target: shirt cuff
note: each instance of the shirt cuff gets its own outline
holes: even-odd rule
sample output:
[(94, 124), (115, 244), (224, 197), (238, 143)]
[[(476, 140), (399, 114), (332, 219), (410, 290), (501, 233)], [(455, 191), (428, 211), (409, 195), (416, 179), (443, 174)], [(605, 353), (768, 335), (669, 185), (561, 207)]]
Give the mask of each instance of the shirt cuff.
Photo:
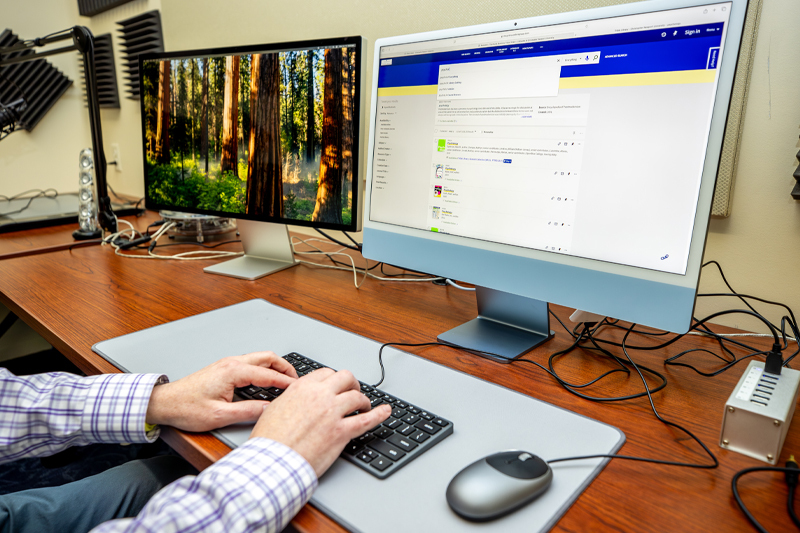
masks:
[(165, 375), (158, 374), (110, 374), (94, 378), (87, 396), (82, 421), (82, 430), (93, 442), (114, 443), (143, 443), (155, 441), (159, 434), (158, 430), (147, 433), (145, 429), (145, 421), (148, 404), (154, 385), (168, 381)]
[(204, 477), (211, 474), (219, 480), (236, 480), (237, 486), (245, 488), (255, 502), (261, 502), (259, 514), (267, 509), (266, 516), (267, 531), (281, 531), (310, 499), (318, 484), (316, 473), (309, 463), (298, 453), (284, 444), (265, 438), (252, 438), (203, 472), (199, 477)]

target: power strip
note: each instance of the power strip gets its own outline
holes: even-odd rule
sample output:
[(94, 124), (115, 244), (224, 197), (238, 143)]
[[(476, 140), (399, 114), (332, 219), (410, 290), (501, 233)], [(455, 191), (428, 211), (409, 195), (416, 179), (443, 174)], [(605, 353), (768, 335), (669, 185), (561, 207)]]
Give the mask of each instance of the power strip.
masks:
[(782, 367), (780, 375), (764, 372), (765, 362), (751, 361), (726, 403), (719, 446), (774, 465), (776, 465), (794, 413), (800, 387), (800, 371)]

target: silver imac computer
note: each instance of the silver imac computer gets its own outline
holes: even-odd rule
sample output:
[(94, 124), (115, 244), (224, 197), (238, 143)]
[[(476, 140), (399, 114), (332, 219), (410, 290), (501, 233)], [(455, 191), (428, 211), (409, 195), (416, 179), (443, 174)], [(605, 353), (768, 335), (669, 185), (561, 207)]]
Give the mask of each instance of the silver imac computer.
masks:
[(356, 232), (361, 226), (363, 168), (360, 164), (363, 98), (363, 39), (357, 36), (316, 40), (140, 55), (139, 62), (142, 84), (141, 108), (146, 208), (237, 219), (245, 256), (205, 268), (206, 272), (252, 280), (295, 264), (286, 224)]
[(591, 10), (381, 39), (375, 45), (371, 102), (363, 249), (365, 257), (477, 285), (478, 318), (440, 335), (442, 341), (511, 358), (550, 338), (548, 302), (675, 332), (686, 332), (691, 324), (713, 194), (747, 1), (654, 0)]

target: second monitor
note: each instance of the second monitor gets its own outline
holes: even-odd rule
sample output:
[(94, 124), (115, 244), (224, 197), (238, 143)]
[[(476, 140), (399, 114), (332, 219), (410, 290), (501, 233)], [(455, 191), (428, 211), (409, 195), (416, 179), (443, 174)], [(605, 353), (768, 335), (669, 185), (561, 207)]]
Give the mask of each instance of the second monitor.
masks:
[(246, 256), (204, 269), (209, 272), (252, 280), (295, 264), (286, 224), (349, 231), (360, 230), (360, 183), (359, 147), (363, 41), (361, 36), (320, 40), (140, 55), (142, 90), (141, 107), (146, 200), (148, 208), (237, 218)]

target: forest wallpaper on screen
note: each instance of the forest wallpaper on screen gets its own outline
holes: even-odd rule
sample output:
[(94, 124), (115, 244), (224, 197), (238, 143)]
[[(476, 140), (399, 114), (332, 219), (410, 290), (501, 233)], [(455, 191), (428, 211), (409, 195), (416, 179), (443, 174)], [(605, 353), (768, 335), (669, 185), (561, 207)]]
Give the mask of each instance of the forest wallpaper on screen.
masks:
[(144, 61), (142, 74), (146, 164), (146, 191), (148, 200), (175, 208), (189, 207), (211, 211), (350, 225), (352, 212), (354, 88), (355, 84), (355, 47), (348, 47), (233, 56)]

